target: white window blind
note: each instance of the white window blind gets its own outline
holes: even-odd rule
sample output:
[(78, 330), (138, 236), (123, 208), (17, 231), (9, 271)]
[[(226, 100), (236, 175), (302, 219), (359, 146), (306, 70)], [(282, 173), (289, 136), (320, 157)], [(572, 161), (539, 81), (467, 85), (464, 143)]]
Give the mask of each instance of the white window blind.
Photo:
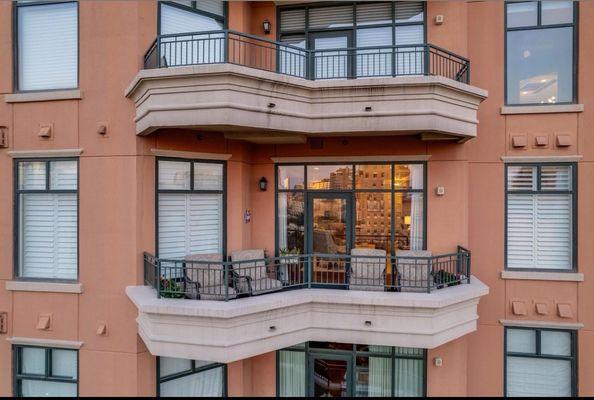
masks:
[(42, 90), (76, 88), (78, 84), (78, 6), (76, 2), (66, 3), (40, 5), (22, 5), (17, 7), (18, 45), (18, 90)]
[[(15, 349), (17, 356), (17, 369), (19, 373), (17, 380), (17, 397), (77, 397), (78, 361), (77, 351), (58, 349), (51, 349), (32, 347), (19, 347)], [(55, 381), (57, 377), (62, 381)]]
[(222, 22), (198, 13), (163, 4), (161, 6), (161, 34), (174, 34), (221, 30), (223, 26)]

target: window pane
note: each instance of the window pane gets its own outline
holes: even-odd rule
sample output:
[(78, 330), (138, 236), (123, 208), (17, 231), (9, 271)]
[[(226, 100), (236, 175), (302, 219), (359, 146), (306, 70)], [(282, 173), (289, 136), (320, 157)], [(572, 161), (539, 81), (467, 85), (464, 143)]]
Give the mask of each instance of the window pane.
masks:
[(396, 23), (415, 22), (420, 22), (424, 20), (423, 9), (424, 7), (423, 2), (405, 1), (399, 1), (395, 3), (395, 15)]
[(305, 397), (305, 375), (306, 371), (305, 356), (305, 352), (297, 351), (278, 351), (278, 385), (279, 383), (278, 393), (279, 397)]
[(397, 357), (400, 356), (405, 356), (409, 357), (414, 356), (414, 357), (423, 358), (424, 354), (424, 349), (420, 348), (399, 347), (395, 347), (395, 353)]
[(305, 206), (304, 201), (304, 197), (302, 193), (279, 193), (278, 198), (278, 233), (279, 231), (278, 246), (278, 250), (286, 249), (290, 250), (297, 249), (303, 254), (304, 250), (304, 210)]
[(18, 7), (18, 70), (19, 90), (40, 90), (74, 88), (78, 87), (78, 7), (76, 2), (70, 3)]
[(73, 383), (67, 383), (43, 381), (31, 380), (24, 379), (20, 381), (21, 396), (26, 397), (77, 397), (77, 384)]
[(191, 166), (189, 162), (169, 161), (159, 161), (158, 170), (159, 168), (158, 185), (158, 189), (163, 190), (190, 190), (190, 168)]
[(304, 189), (304, 166), (278, 166), (278, 189)]
[(541, 354), (545, 355), (572, 356), (571, 345), (571, 333), (562, 331), (541, 331)]
[(573, 23), (573, 1), (542, 1), (541, 4), (542, 10), (541, 23), (544, 25), (554, 24)]
[(75, 379), (77, 378), (77, 372), (78, 368), (77, 363), (77, 352), (70, 350), (64, 350), (52, 349), (52, 377), (63, 377)]
[(509, 2), (511, 3), (507, 3), (507, 28), (533, 26), (537, 25), (537, 2), (523, 2), (513, 3)]
[(356, 345), (356, 350), (359, 352), (367, 352), (380, 354), (391, 355), (392, 350), (392, 346), (370, 345)]
[(223, 165), (216, 163), (194, 163), (194, 190), (223, 190)]
[(357, 4), (356, 7), (356, 15), (357, 25), (391, 24), (392, 20), (392, 5), (388, 1), (383, 3)]
[(50, 189), (55, 190), (77, 190), (77, 161), (52, 161), (50, 164)]
[(395, 168), (394, 182), (394, 187), (396, 190), (409, 189), (423, 189), (424, 185), (424, 181), (423, 164), (396, 164), (394, 168)]
[(355, 168), (355, 184), (357, 189), (391, 189), (391, 165), (383, 164), (385, 165), (357, 165)]
[(294, 10), (284, 10), (280, 12), (280, 30), (284, 32), (285, 31), (305, 31), (305, 9), (296, 9)]
[(192, 360), (179, 358), (165, 357), (159, 357), (159, 376), (162, 378), (174, 374), (186, 371), (190, 371), (192, 367)]
[(394, 228), (395, 232), (395, 248), (399, 250), (423, 250), (423, 245), (424, 219), (423, 217), (424, 206), (422, 193), (395, 193), (395, 224)]
[(308, 184), (308, 189), (329, 190), (337, 190), (352, 189), (352, 167), (349, 165), (312, 165), (307, 166)]
[[(424, 40), (424, 30), (423, 25), (411, 25), (409, 26), (397, 26), (395, 36), (396, 41), (395, 43), (396, 45), (419, 44), (423, 44)], [(422, 58), (423, 54), (421, 50), (415, 50), (414, 48), (409, 51), (408, 57), (412, 58), (414, 56), (418, 56)], [(411, 52), (414, 50), (414, 53)]]
[(161, 34), (174, 34), (199, 32), (214, 31), (223, 29), (223, 24), (219, 21), (209, 17), (188, 10), (184, 10), (177, 7), (169, 6), (165, 4), (161, 4)]
[[(305, 77), (306, 71), (305, 71), (307, 56), (306, 52), (292, 47), (284, 46), (279, 46), (278, 48), (279, 72), (290, 75), (301, 77)], [(303, 49), (307, 48), (306, 47), (305, 35), (283, 35), (280, 42)]]
[(424, 361), (421, 359), (396, 359), (396, 368), (395, 397), (418, 397), (423, 396), (424, 376)]
[(42, 348), (22, 347), (20, 350), (20, 374), (45, 375), (45, 355), (46, 351)]
[(541, 166), (541, 190), (572, 190), (572, 179), (571, 166)]
[(533, 166), (507, 166), (507, 190), (524, 190), (533, 191), (537, 189), (536, 182), (537, 168)]
[(536, 330), (518, 329), (507, 329), (507, 352), (525, 353), (534, 354), (536, 353)]
[(365, 247), (386, 250), (386, 254), (391, 254), (391, 193), (366, 193), (356, 193), (356, 215), (355, 238), (355, 247)]
[(19, 190), (46, 190), (46, 163), (42, 161), (37, 161), (33, 162), (18, 162), (19, 174)]
[(573, 101), (573, 27), (557, 28), (522, 31), (511, 31), (507, 33), (507, 103), (512, 104), (547, 104)]
[(513, 357), (507, 357), (507, 396), (513, 397), (524, 396), (550, 396), (554, 397), (561, 396), (567, 397), (572, 395), (572, 383), (571, 378), (572, 370), (570, 361), (557, 360), (537, 358)]
[(356, 375), (356, 386), (355, 388), (357, 397), (390, 397), (392, 390), (392, 359), (389, 357), (379, 357), (357, 356)]
[(353, 7), (349, 5), (349, 6), (316, 7), (309, 8), (309, 28), (327, 28), (350, 27), (353, 25)]
[(357, 50), (356, 57), (356, 75), (359, 77), (372, 76), (386, 76), (392, 74), (392, 50), (390, 47), (384, 48), (376, 48), (383, 46), (392, 46), (392, 27), (381, 27), (379, 28), (373, 28), (359, 29), (356, 31), (357, 39), (357, 47), (372, 47), (371, 49)]
[(223, 394), (223, 367), (219, 367), (169, 381), (160, 384), (160, 395), (164, 397), (221, 397)]

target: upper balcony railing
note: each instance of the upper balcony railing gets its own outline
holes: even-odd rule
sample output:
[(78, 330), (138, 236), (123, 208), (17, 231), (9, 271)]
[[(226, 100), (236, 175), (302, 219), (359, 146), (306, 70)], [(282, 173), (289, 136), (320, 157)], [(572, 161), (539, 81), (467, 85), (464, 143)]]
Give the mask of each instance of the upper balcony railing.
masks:
[(229, 30), (217, 31), (159, 35), (145, 55), (144, 60), (145, 69), (181, 66), (226, 63), (235, 64), (312, 80), (323, 79), (431, 75), (443, 76), (463, 83), (470, 83), (470, 60), (433, 45), (427, 44), (326, 49), (320, 50), (308, 50), (288, 44), (269, 40), (255, 36)]
[(220, 261), (221, 256), (216, 254), (192, 256), (186, 259), (161, 259), (147, 253), (144, 254), (144, 274), (145, 284), (154, 288), (160, 297), (226, 301), (237, 298), (298, 288), (337, 288), (353, 290), (392, 292), (414, 292), (429, 293), (435, 290), (463, 283), (470, 283), (471, 263), (469, 250), (459, 246), (456, 253), (426, 257), (410, 256), (376, 256), (325, 254), (291, 255), (260, 259), (236, 261)]

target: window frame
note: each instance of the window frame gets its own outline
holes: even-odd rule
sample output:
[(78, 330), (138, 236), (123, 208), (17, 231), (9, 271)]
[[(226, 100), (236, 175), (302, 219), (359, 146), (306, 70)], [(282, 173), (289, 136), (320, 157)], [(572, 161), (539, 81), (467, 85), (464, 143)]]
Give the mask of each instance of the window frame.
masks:
[[(80, 274), (80, 157), (44, 157), (42, 158), (22, 158), (14, 159), (13, 164), (13, 186), (14, 190), (13, 205), (13, 242), (14, 246), (13, 251), (13, 279), (23, 281), (56, 282), (74, 283), (78, 282)], [(30, 277), (20, 277), (20, 247), (21, 243), (20, 236), (20, 219), (21, 215), (20, 206), (20, 194), (39, 193), (69, 194), (76, 193), (77, 209), (77, 264), (76, 279), (70, 279)], [(54, 190), (50, 189), (50, 163), (57, 161), (76, 161), (77, 165), (77, 186), (76, 190), (70, 189), (62, 189)], [(19, 164), (24, 162), (44, 162), (46, 174), (45, 178), (46, 184), (46, 189), (42, 190), (37, 189), (29, 190), (21, 190), (19, 187)]]
[[(161, 21), (162, 5), (166, 5), (168, 6), (175, 7), (184, 11), (191, 12), (210, 18), (214, 19), (222, 23), (224, 29), (228, 29), (228, 1), (224, 0), (223, 3), (223, 15), (214, 14), (212, 13), (195, 8), (171, 1), (159, 0), (157, 4), (157, 34), (158, 36), (162, 35), (161, 30)], [(196, 5), (196, 1), (192, 1), (192, 4)]]
[[(25, 3), (21, 3), (17, 0), (12, 0), (12, 17), (13, 51), (13, 92), (18, 93), (56, 92), (54, 91), (75, 90), (80, 89), (80, 4), (78, 0), (66, 0), (36, 1)], [(18, 10), (22, 7), (29, 7), (45, 5), (53, 5), (62, 4), (65, 3), (75, 3), (77, 12), (77, 66), (76, 79), (77, 83), (75, 87), (71, 87), (51, 89), (43, 89), (21, 90), (19, 86), (19, 65), (18, 61), (19, 57), (19, 50), (18, 45), (19, 41), (18, 36)]]
[(161, 357), (156, 355), (156, 397), (161, 397), (161, 384), (167, 382), (189, 376), (217, 368), (222, 368), (223, 372), (222, 382), (223, 390), (222, 397), (227, 397), (228, 389), (228, 377), (227, 364), (214, 362), (210, 364), (196, 367), (195, 360), (191, 360), (191, 369), (162, 377), (160, 375), (160, 363)]
[[(577, 260), (578, 252), (578, 170), (578, 162), (552, 162), (530, 163), (519, 163), (506, 163), (504, 169), (504, 197), (505, 216), (504, 227), (504, 269), (508, 271), (547, 272), (573, 273), (578, 272), (578, 264)], [(572, 199), (571, 203), (572, 207), (572, 235), (571, 258), (571, 268), (565, 269), (529, 268), (509, 268), (508, 263), (508, 194), (572, 194)], [(541, 184), (540, 180), (541, 174), (541, 166), (567, 166), (571, 167), (571, 190), (541, 190)], [(508, 168), (511, 166), (516, 166), (537, 167), (536, 175), (537, 185), (537, 190), (508, 190)]]
[[(513, 107), (530, 106), (546, 106), (578, 104), (578, 92), (579, 42), (579, 2), (573, 1), (573, 23), (554, 24), (542, 25), (541, 21), (542, 17), (542, 1), (538, 0), (514, 1), (504, 1), (504, 27), (503, 31), (504, 41), (504, 105)], [(529, 31), (543, 29), (565, 28), (563, 27), (569, 27), (573, 28), (573, 43), (572, 50), (573, 54), (572, 83), (572, 100), (569, 102), (545, 103), (510, 103), (508, 100), (508, 46), (507, 36), (508, 32), (519, 31)], [(507, 28), (507, 8), (510, 3), (530, 3), (535, 1), (537, 4), (537, 25)]]
[[(155, 217), (154, 221), (155, 231), (155, 253), (158, 257), (159, 251), (159, 194), (164, 193), (193, 194), (197, 193), (210, 194), (218, 194), (222, 195), (222, 223), (221, 253), (224, 259), (226, 259), (227, 251), (227, 161), (223, 160), (183, 158), (159, 156), (155, 158), (155, 191)], [(163, 161), (186, 162), (190, 164), (190, 190), (165, 189), (159, 189), (159, 161)], [(223, 175), (222, 190), (194, 190), (194, 163), (202, 163), (222, 165)]]
[[(12, 345), (13, 396), (18, 397), (22, 397), (21, 388), (20, 384), (22, 380), (35, 380), (39, 381), (76, 384), (76, 388), (77, 396), (79, 396), (80, 361), (79, 350), (67, 348), (60, 348), (44, 346), (22, 345)], [(53, 350), (63, 350), (76, 352), (77, 368), (77, 375), (76, 379), (70, 379), (63, 377), (55, 377), (51, 375), (52, 364), (51, 359)], [(30, 348), (41, 349), (45, 351), (45, 372), (43, 376), (39, 375), (34, 375), (20, 374), (20, 369), (22, 353), (22, 348)]]
[[(508, 326), (504, 326), (504, 332), (503, 361), (504, 362), (503, 381), (503, 393), (504, 397), (508, 397), (507, 390), (507, 360), (509, 356), (516, 357), (533, 358), (571, 361), (571, 375), (572, 397), (578, 397), (578, 344), (577, 331), (569, 329), (549, 328), (545, 327), (541, 328), (532, 327)], [(545, 355), (541, 355), (541, 332), (548, 331), (566, 332), (570, 334), (571, 346), (571, 356)], [(535, 331), (535, 354), (512, 352), (507, 352), (507, 334), (509, 330), (528, 330)]]

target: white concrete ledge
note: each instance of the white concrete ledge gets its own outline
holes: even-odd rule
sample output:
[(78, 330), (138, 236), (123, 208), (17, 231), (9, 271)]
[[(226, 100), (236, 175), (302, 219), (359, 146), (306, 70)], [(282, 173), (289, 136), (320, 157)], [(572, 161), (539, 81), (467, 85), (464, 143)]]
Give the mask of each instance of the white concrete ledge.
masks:
[(80, 349), (84, 343), (80, 341), (59, 340), (47, 339), (30, 338), (20, 337), (10, 337), (5, 340), (14, 345), (21, 345), (47, 347), (69, 349)]
[(499, 321), (501, 325), (505, 326), (514, 327), (525, 327), (540, 328), (563, 329), (577, 330), (584, 327), (584, 324), (580, 323), (567, 323), (547, 321), (521, 320), (507, 320), (503, 319)]
[(563, 156), (502, 156), (501, 160), (506, 163), (531, 163), (562, 162), (578, 162), (584, 157), (581, 155), (565, 155)]
[(41, 91), (4, 94), (5, 102), (10, 103), (34, 102), (49, 101), (67, 100), (78, 99), (82, 99), (83, 95), (82, 91), (78, 89), (71, 90), (59, 90)]
[(84, 149), (79, 148), (77, 149), (62, 149), (40, 150), (11, 151), (7, 153), (10, 157), (15, 158), (40, 158), (63, 157), (75, 157), (79, 156), (83, 153)]
[(517, 271), (505, 270), (501, 272), (501, 279), (518, 280), (529, 280), (552, 281), (563, 281), (580, 282), (584, 281), (584, 273), (562, 272), (531, 271)]
[(428, 161), (431, 155), (404, 155), (400, 156), (392, 155), (381, 155), (379, 156), (332, 156), (324, 157), (326, 156), (310, 157), (271, 157), (271, 160), (276, 163), (291, 163), (314, 162), (376, 162), (397, 161), (401, 162), (414, 161)]
[(80, 283), (72, 283), (50, 282), (26, 281), (11, 280), (6, 282), (6, 291), (11, 291), (43, 292), (66, 293), (73, 293), (78, 294), (83, 293), (83, 285)]
[(151, 153), (156, 156), (161, 157), (184, 158), (193, 159), (216, 160), (223, 161), (228, 160), (233, 156), (230, 154), (206, 153), (200, 152), (193, 152), (173, 150), (163, 149), (151, 149)]
[(524, 114), (532, 114), (555, 113), (575, 113), (584, 111), (584, 104), (571, 104), (565, 105), (561, 104), (559, 105), (550, 105), (510, 106), (502, 106), (499, 112), (503, 115)]

